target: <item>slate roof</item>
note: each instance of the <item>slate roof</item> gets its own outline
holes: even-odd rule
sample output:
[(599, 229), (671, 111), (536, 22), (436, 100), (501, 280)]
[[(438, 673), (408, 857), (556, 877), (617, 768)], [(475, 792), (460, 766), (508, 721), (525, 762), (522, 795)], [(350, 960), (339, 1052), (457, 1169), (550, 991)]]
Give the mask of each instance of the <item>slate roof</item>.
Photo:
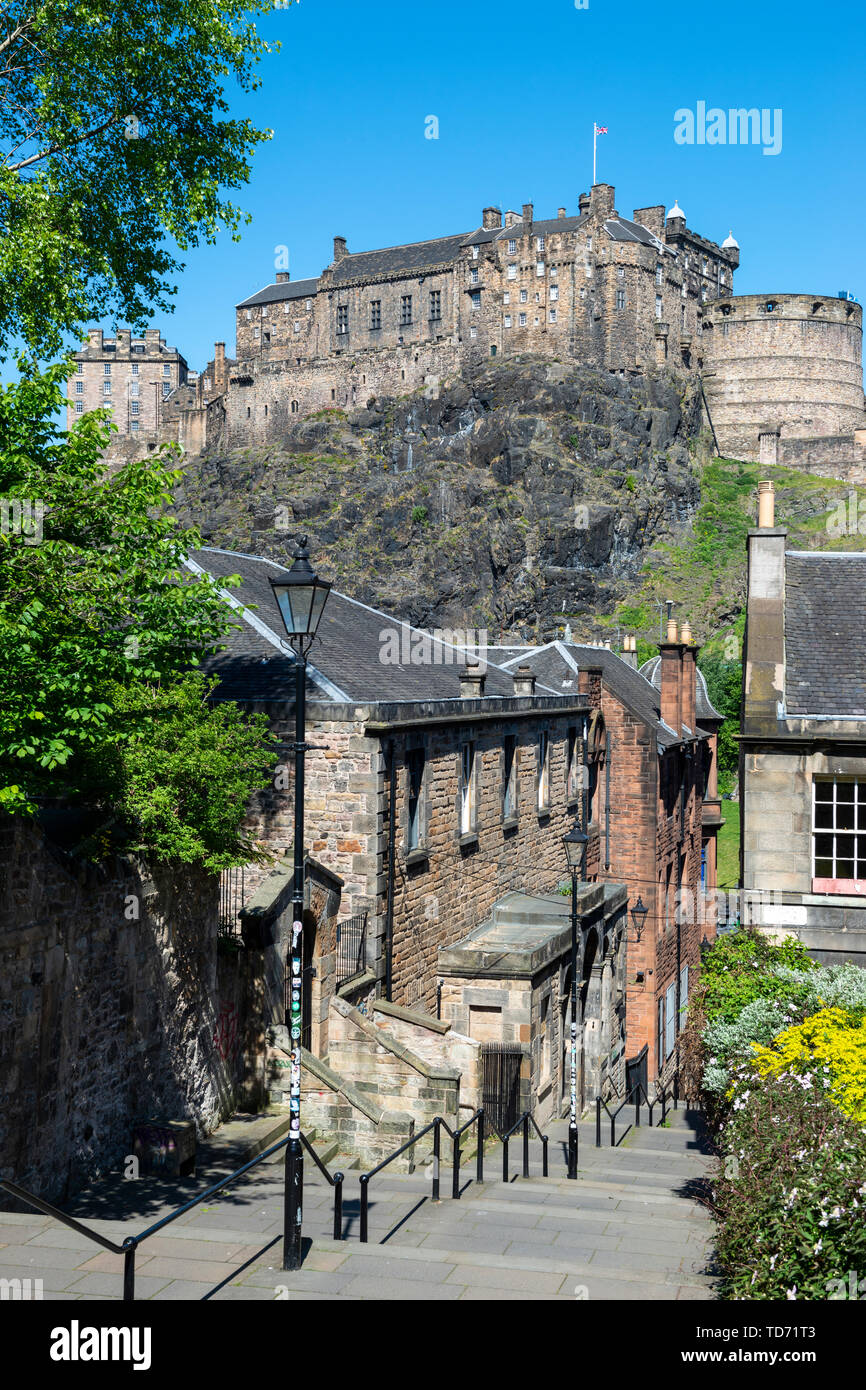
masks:
[(647, 228), (642, 224), (638, 224), (622, 217), (606, 220), (604, 226), (609, 235), (616, 241), (630, 241), (653, 247), (660, 251), (664, 251), (675, 256), (676, 252), (673, 248), (669, 247)]
[(628, 708), (654, 731), (659, 747), (666, 748), (680, 741), (680, 734), (669, 728), (661, 719), (658, 689), (640, 672), (635, 670), (615, 653), (606, 649), (556, 641), (541, 647), (497, 647), (489, 649), (488, 659), (513, 672), (521, 663), (530, 664), (539, 682), (561, 694), (576, 692), (578, 687), (577, 671), (590, 666), (600, 668), (605, 686)]
[(360, 278), (383, 279), (393, 274), (409, 270), (423, 270), (428, 267), (456, 259), (470, 234), (462, 233), (415, 243), (357, 253), (350, 253), (336, 263), (332, 273), (332, 280), (335, 285)]
[(866, 553), (800, 552), (786, 552), (785, 629), (786, 674), (785, 685), (786, 715), (807, 715), (866, 720)]
[(314, 296), (318, 291), (319, 279), (315, 277), (293, 282), (289, 281), (276, 283), (268, 286), (246, 299), (235, 307), (239, 308), (251, 307), (269, 303), (286, 301)]
[[(419, 630), (332, 589), (308, 664), (310, 698), (351, 703), (392, 703), (460, 699), (459, 683), (466, 654), (442, 641), (431, 641), (431, 660), (422, 664), (386, 662), (379, 658), (388, 651), (383, 633), (407, 632), (409, 654)], [(266, 559), (213, 548), (204, 548), (188, 556), (187, 568), (205, 570), (218, 580), (234, 572), (242, 577), (242, 587), (227, 591), (238, 607), (241, 629), (226, 637), (226, 650), (207, 660), (203, 668), (220, 676), (219, 696), (240, 701), (292, 701), (294, 694), (294, 658), (286, 641), (268, 579), (285, 573), (287, 567)], [(485, 696), (513, 698), (513, 676), (487, 661)], [(561, 695), (571, 693), (537, 684), (537, 696)]]

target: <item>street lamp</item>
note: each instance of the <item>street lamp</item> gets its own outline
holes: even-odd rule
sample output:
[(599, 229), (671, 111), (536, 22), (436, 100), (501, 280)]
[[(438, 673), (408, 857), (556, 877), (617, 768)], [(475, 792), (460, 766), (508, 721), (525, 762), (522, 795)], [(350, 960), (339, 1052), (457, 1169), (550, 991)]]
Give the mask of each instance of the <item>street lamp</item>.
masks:
[(642, 898), (639, 896), (637, 901), (631, 910), (631, 915), (636, 934), (636, 942), (640, 943), (645, 920), (649, 910), (642, 902)]
[(315, 636), (332, 585), (317, 577), (310, 565), (306, 548), (307, 538), (301, 535), (291, 569), (278, 580), (271, 578), (270, 582), (295, 658), (294, 839), (293, 917), (291, 947), (290, 1034), (291, 1038), (290, 1097), (290, 1136), (286, 1151), (283, 1268), (289, 1270), (300, 1269), (303, 1184), (303, 1155), (300, 1126), (300, 1093), (303, 961), (302, 934), (304, 891), (304, 778), (306, 656)]
[(574, 827), (562, 838), (572, 879), (571, 906), (571, 1026), (570, 1049), (570, 1112), (568, 1142), (568, 1179), (577, 1179), (578, 1156), (577, 1099), (577, 979), (578, 933), (577, 893), (578, 873), (582, 881), (585, 877), (585, 863), (588, 838), (575, 817)]

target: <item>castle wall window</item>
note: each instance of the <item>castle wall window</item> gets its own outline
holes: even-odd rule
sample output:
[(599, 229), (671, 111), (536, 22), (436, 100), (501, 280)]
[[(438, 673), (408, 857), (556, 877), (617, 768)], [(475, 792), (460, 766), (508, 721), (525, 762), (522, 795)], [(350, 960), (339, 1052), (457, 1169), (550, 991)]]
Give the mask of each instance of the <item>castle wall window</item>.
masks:
[(681, 287), (681, 295), (682, 299), (687, 299), (688, 290), (686, 282), (684, 281)]
[(517, 277), (517, 267), (515, 263), (510, 263), (507, 268), (507, 280), (515, 280)]
[(460, 818), (459, 823), (461, 836), (475, 833), (477, 828), (477, 796), (475, 743), (469, 742), (461, 747), (460, 774)]
[(423, 839), (422, 815), (423, 809), (422, 795), (424, 774), (425, 756), (423, 749), (412, 749), (407, 756), (407, 804), (408, 814), (407, 837), (407, 848), (410, 852), (421, 847)]
[(520, 289), (520, 302), (523, 303), (527, 302), (528, 298), (528, 291), (525, 289)]
[(593, 248), (593, 238), (591, 235), (587, 237), (586, 246), (587, 251), (591, 252)]
[(441, 319), (441, 290), (430, 291), (429, 302), (429, 317), (431, 321)]
[(475, 339), (478, 333), (477, 327), (473, 326), (470, 329), (470, 338)]
[(250, 320), (251, 316), (251, 309), (245, 309), (244, 314), (246, 320)]
[(508, 239), (508, 254), (516, 254), (517, 244), (515, 239)]
[(657, 286), (661, 286), (663, 283), (663, 267), (661, 263), (657, 263), (655, 271), (655, 282)]
[(171, 368), (169, 364), (163, 364), (163, 376), (166, 377), (170, 376)]
[(401, 326), (407, 326), (412, 324), (412, 295), (403, 295), (401, 298), (401, 315), (400, 322)]
[(709, 272), (709, 262), (707, 258), (703, 258), (703, 272), (706, 276)]
[(83, 414), (83, 401), (75, 401), (75, 414)]
[(253, 330), (255, 339), (259, 339), (260, 335), (260, 329), (257, 325)]
[(131, 398), (137, 399), (139, 395), (139, 389), (140, 389), (138, 381), (134, 381), (130, 383), (130, 388)]
[(310, 311), (312, 307), (312, 300), (308, 298), (305, 302), (305, 307), (306, 311)]
[(300, 321), (294, 321), (293, 325), (293, 329), (294, 333), (299, 333), (301, 328)]
[(283, 311), (284, 315), (288, 315), (291, 306), (287, 303), (284, 303), (283, 307)]
[(167, 398), (170, 393), (171, 389), (171, 382), (162, 382), (162, 393), (163, 399)]
[(504, 740), (503, 773), (503, 796), (502, 815), (505, 822), (513, 821), (517, 817), (518, 811), (517, 786), (517, 764), (516, 755), (517, 741), (516, 736), (508, 735)]
[(557, 266), (551, 266), (549, 270), (549, 276), (552, 278), (556, 278), (558, 274), (558, 270)]
[(75, 384), (77, 394), (83, 394), (83, 382), (78, 380)]
[(519, 313), (519, 326), (526, 326), (527, 318), (526, 313)]
[(336, 331), (338, 335), (348, 333), (349, 329), (349, 324), (348, 319), (349, 311), (347, 305), (342, 305), (337, 307), (337, 320)]
[(131, 431), (135, 432), (139, 431), (139, 420), (133, 420), (130, 425)]
[(512, 328), (512, 317), (510, 314), (504, 316), (504, 328)]
[(104, 375), (109, 376), (111, 372), (111, 362), (104, 362)]
[(663, 315), (663, 302), (661, 294), (657, 294), (655, 300), (655, 316), (657, 320), (661, 320)]
[(506, 290), (503, 294), (503, 304), (506, 305), (510, 303), (510, 292)]
[(550, 287), (549, 296), (550, 300), (554, 301), (558, 300), (559, 291), (558, 286), (554, 285)]
[(76, 373), (83, 374), (83, 362), (78, 362), (76, 366)]
[(477, 245), (472, 245), (472, 255), (473, 259), (478, 259), (479, 255), (480, 247)]
[(104, 385), (104, 394), (109, 395), (111, 392), (111, 380), (105, 380)]
[(625, 290), (616, 290), (616, 310), (624, 310), (626, 302)]
[(479, 279), (479, 272), (477, 268), (473, 267), (470, 272), (470, 282), (473, 284), (477, 284)]
[(549, 311), (549, 323), (556, 323), (557, 319), (557, 312), (555, 308), (551, 308)]
[(852, 779), (816, 780), (813, 784), (813, 878), (822, 881), (816, 891), (832, 890), (832, 881), (866, 881), (866, 782)]
[(707, 298), (707, 291), (706, 286), (701, 286), (701, 302), (706, 304)]
[(540, 277), (544, 276), (545, 272), (545, 265), (544, 261), (538, 261), (536, 265), (536, 276)]
[(473, 311), (479, 310), (481, 307), (481, 296), (480, 292), (476, 291), (471, 294), (471, 306)]
[(542, 236), (537, 237), (537, 248), (538, 252), (543, 252), (545, 249), (545, 238), (542, 234)]
[(617, 272), (618, 278), (623, 279), (625, 274), (624, 266), (617, 267)]
[(370, 301), (370, 330), (376, 330), (381, 329), (381, 300)]
[(536, 786), (537, 792), (537, 810), (539, 814), (544, 814), (550, 810), (550, 782), (549, 733), (543, 729), (538, 736), (537, 753)]
[(134, 415), (138, 415), (140, 411), (140, 403), (137, 401), (132, 401), (130, 407), (131, 413)]
[(131, 367), (131, 373), (133, 377), (137, 377), (139, 374), (139, 363), (133, 363)]

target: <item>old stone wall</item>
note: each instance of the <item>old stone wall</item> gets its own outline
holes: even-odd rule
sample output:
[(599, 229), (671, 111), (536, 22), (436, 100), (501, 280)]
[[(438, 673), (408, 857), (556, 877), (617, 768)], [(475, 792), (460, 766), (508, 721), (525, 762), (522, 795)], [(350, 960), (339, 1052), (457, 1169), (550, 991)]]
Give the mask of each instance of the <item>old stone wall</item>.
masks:
[(98, 1173), (117, 1165), (131, 1151), (132, 1121), (152, 1117), (194, 1119), (200, 1134), (213, 1129), (233, 1103), (244, 1027), (237, 991), (222, 974), (223, 1003), (218, 982), (216, 927), (218, 903), (216, 878), (187, 869), (179, 873), (126, 860), (80, 868), (30, 824), (8, 820), (0, 831), (0, 1171), (45, 1197), (61, 1200)]

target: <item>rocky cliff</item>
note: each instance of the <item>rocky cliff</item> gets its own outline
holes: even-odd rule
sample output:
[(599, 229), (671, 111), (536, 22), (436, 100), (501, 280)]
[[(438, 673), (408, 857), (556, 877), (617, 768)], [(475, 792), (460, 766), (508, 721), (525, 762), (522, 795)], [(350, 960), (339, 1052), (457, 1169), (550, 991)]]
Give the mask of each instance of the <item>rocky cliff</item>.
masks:
[(663, 372), (631, 380), (593, 370), (528, 357), (488, 363), (454, 384), (396, 400), (374, 399), (353, 412), (325, 411), (298, 420), (277, 440), (252, 448), (187, 461), (177, 509), (182, 520), (198, 523), (208, 544), (286, 559), (299, 530), (309, 533), (311, 554), (323, 573), (352, 596), (424, 626), (475, 626), (536, 639), (551, 638), (570, 620), (575, 636), (588, 640), (610, 634), (599, 621), (640, 588), (646, 553), (658, 544), (677, 544), (687, 537), (699, 501), (700, 407), (695, 381)]

